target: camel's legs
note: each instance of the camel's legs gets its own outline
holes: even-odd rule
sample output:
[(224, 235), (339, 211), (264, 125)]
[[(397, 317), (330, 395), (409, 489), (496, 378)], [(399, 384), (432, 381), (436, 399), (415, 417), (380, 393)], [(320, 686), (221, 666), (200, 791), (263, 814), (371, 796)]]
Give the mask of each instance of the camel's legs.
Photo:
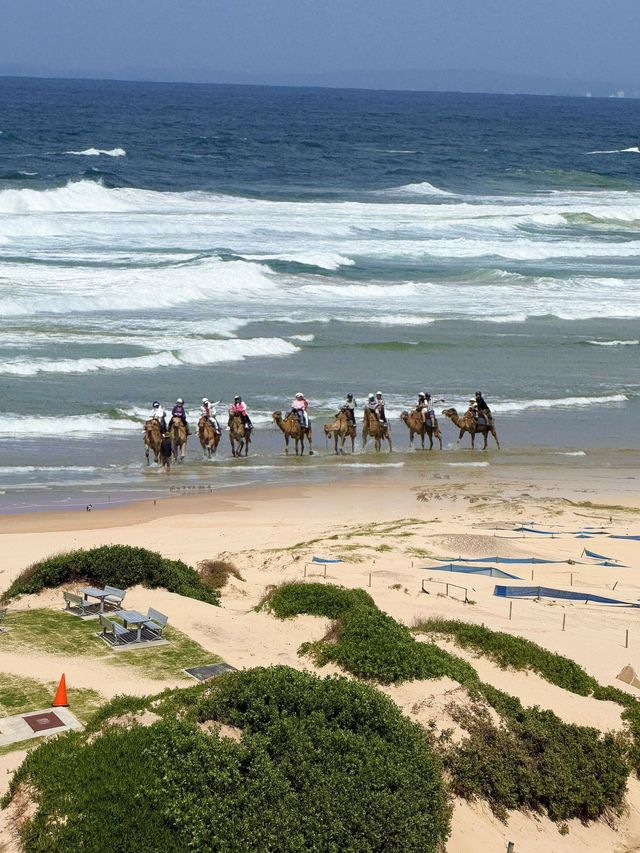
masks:
[(147, 446), (145, 451), (147, 466), (151, 465), (150, 464), (149, 448)]

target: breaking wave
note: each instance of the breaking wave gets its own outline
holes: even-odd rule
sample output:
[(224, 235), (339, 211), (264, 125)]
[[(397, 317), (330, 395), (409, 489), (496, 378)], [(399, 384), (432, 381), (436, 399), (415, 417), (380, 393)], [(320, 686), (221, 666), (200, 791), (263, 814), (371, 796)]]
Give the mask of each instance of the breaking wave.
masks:
[(119, 157), (126, 156), (126, 152), (123, 148), (101, 149), (91, 147), (81, 151), (67, 151), (66, 154), (80, 156), (100, 156)]
[(248, 358), (283, 356), (298, 352), (299, 348), (289, 341), (279, 338), (268, 338), (242, 339), (234, 338), (222, 341), (208, 341), (194, 342), (174, 351), (167, 351), (123, 358), (34, 359), (20, 358), (6, 361), (0, 364), (0, 374), (26, 377), (41, 374), (84, 374), (98, 372), (108, 372), (150, 370), (160, 367), (177, 367), (191, 365), (212, 365), (221, 363), (242, 361)]

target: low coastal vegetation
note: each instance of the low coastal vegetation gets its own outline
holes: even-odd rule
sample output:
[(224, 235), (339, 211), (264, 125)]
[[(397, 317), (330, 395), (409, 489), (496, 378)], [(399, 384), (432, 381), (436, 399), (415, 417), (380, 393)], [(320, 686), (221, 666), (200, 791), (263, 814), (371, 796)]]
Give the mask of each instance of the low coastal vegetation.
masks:
[(216, 590), (220, 590), (224, 588), (231, 577), (243, 582), (245, 580), (235, 565), (229, 561), (217, 559), (209, 559), (201, 561), (196, 565), (201, 579), (206, 586)]
[[(455, 792), (469, 798), (484, 797), (501, 818), (509, 808), (543, 811), (556, 821), (575, 817), (586, 820), (621, 811), (632, 756), (627, 737), (601, 733), (593, 728), (567, 724), (551, 711), (523, 707), (519, 700), (481, 681), (472, 665), (429, 642), (418, 642), (409, 629), (378, 609), (371, 597), (363, 590), (312, 583), (287, 583), (273, 590), (263, 605), (281, 619), (303, 613), (331, 618), (332, 626), (322, 641), (302, 644), (298, 653), (310, 655), (319, 666), (331, 661), (355, 676), (384, 684), (448, 676), (468, 689), (470, 706), (449, 709), (453, 717), (469, 734), (460, 744), (454, 744), (445, 733), (438, 742)], [(489, 707), (499, 714), (500, 724), (492, 722)]]
[(86, 550), (82, 549), (51, 556), (28, 567), (16, 578), (2, 597), (2, 602), (7, 603), (18, 595), (39, 593), (46, 588), (53, 588), (75, 583), (87, 582), (101, 586), (109, 585), (125, 589), (139, 584), (151, 588), (163, 588), (175, 593), (212, 604), (219, 604), (219, 591), (207, 584), (205, 579), (193, 568), (178, 560), (165, 559), (161, 554), (142, 548), (123, 545), (110, 545)]
[(119, 698), (101, 710), (87, 731), (59, 736), (30, 753), (14, 776), (2, 805), (22, 804), (21, 839), (26, 851), (96, 851), (104, 849), (105, 828), (114, 828), (132, 850), (201, 851), (277, 850), (289, 853), (310, 849), (356, 851), (389, 850), (430, 853), (440, 850), (448, 834), (449, 813), (442, 767), (429, 734), (403, 716), (394, 703), (375, 688), (340, 677), (323, 678), (279, 666), (225, 675), (209, 685), (165, 693), (156, 698)]

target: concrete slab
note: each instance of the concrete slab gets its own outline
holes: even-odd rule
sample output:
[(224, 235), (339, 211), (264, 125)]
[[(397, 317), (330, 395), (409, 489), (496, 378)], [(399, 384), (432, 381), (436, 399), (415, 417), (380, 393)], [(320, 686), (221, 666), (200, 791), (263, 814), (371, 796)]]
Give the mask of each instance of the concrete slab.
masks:
[[(44, 737), (66, 731), (83, 729), (83, 725), (68, 708), (58, 707), (54, 708), (50, 707), (0, 719), (0, 746), (6, 745), (38, 737)], [(47, 717), (54, 725), (50, 727), (38, 730), (37, 720)], [(36, 729), (28, 722), (27, 717), (36, 722)]]
[[(154, 648), (158, 646), (169, 645), (170, 641), (164, 639), (144, 640), (138, 642), (133, 639), (124, 644), (115, 645), (99, 631), (96, 635), (114, 652), (123, 652), (144, 649)], [(130, 634), (135, 638), (136, 632), (131, 630)]]

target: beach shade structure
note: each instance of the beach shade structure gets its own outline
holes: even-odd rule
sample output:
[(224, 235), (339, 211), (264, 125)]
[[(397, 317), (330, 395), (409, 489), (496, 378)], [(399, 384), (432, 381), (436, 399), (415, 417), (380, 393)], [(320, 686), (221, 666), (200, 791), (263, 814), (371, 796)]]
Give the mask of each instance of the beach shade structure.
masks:
[(519, 577), (508, 573), (495, 567), (489, 566), (476, 566), (465, 564), (464, 565), (453, 563), (447, 565), (434, 567), (423, 567), (423, 570), (428, 571), (455, 572), (459, 573), (481, 575), (506, 579), (512, 579), (523, 580)]
[(65, 674), (63, 673), (58, 686), (55, 697), (52, 703), (52, 707), (68, 707), (68, 702), (67, 695)]
[(628, 663), (615, 678), (633, 687), (640, 689), (640, 681), (633, 667)]
[(514, 531), (518, 532), (552, 536), (559, 535), (559, 531), (550, 531), (542, 530), (530, 527), (523, 526), (519, 527), (515, 527)]
[(312, 559), (312, 563), (326, 564), (341, 563), (345, 561), (339, 559), (335, 559), (318, 557), (314, 556)]
[(619, 535), (609, 534), (609, 538), (616, 539), (636, 541), (640, 541), (640, 535)]
[(520, 565), (527, 564), (560, 564), (570, 562), (566, 560), (550, 560), (536, 557), (516, 558), (499, 557), (487, 557), (465, 558), (461, 557), (455, 558), (432, 558), (438, 562), (449, 563), (487, 563)]
[(620, 563), (607, 560), (608, 561), (601, 561), (596, 563), (595, 565), (598, 566), (617, 568), (628, 568), (628, 566)]
[(494, 596), (509, 598), (549, 598), (583, 602), (589, 602), (612, 605), (619, 605), (636, 608), (640, 608), (640, 603), (620, 600), (606, 597), (586, 592), (580, 592), (572, 590), (563, 590), (538, 586), (524, 586), (520, 587), (495, 585)]
[(582, 555), (598, 560), (614, 562), (618, 562), (613, 558), (593, 552), (585, 548), (582, 553)]

